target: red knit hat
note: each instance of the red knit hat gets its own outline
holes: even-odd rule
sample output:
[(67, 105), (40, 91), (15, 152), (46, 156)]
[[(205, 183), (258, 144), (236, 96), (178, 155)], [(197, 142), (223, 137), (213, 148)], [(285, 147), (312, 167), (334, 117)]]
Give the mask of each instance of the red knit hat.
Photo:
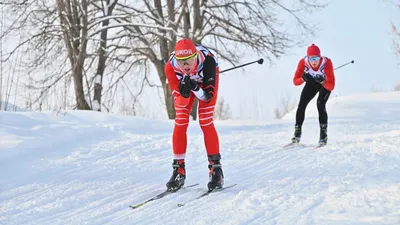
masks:
[(319, 47), (314, 44), (313, 44), (307, 48), (307, 55), (308, 57), (313, 56), (321, 56), (320, 50)]
[(191, 57), (196, 54), (197, 50), (193, 42), (189, 39), (182, 39), (178, 41), (175, 47), (175, 58), (179, 60), (184, 60)]

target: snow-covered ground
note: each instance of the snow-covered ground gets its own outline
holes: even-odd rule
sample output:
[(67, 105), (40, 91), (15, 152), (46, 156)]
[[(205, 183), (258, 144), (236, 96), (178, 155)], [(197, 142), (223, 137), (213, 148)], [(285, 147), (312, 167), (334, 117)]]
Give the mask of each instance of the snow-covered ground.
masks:
[(200, 183), (198, 187), (188, 188), (134, 210), (129, 209), (127, 205), (139, 203), (163, 191), (172, 171), (171, 134), (174, 121), (157, 121), (105, 113), (76, 111), (40, 113), (32, 112), (0, 112), (0, 224), (75, 224), (208, 224), (289, 224), (355, 225), (366, 224), (400, 224), (400, 92), (330, 98), (328, 106), (329, 118), (329, 144), (317, 150), (313, 149), (318, 140), (319, 132), (315, 102), (310, 103), (303, 129), (303, 146), (287, 149), (282, 148), (290, 139), (293, 133), (294, 111), (280, 121), (217, 121), (216, 125), (220, 135), (222, 159), (226, 185), (237, 183), (237, 186), (189, 203), (183, 207), (177, 207), (177, 203), (183, 203), (205, 191), (208, 180), (207, 160), (200, 128), (196, 122), (191, 124), (188, 132), (187, 173), (187, 184)]
[(5, 101), (1, 101), (0, 99), (0, 110), (3, 111), (18, 111), (20, 112), (25, 111), (29, 111), (27, 110), (22, 108), (12, 104), (12, 103)]

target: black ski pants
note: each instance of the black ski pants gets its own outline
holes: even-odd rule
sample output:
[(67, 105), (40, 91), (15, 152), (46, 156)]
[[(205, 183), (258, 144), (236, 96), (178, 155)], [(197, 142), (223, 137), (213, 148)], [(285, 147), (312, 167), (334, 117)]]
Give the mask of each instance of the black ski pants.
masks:
[(328, 122), (328, 116), (326, 110), (326, 102), (328, 101), (331, 91), (325, 89), (322, 85), (310, 82), (306, 82), (306, 83), (302, 91), (296, 114), (296, 126), (300, 126), (301, 127), (304, 121), (305, 117), (305, 111), (308, 104), (315, 96), (319, 91), (319, 95), (317, 101), (317, 107), (319, 115), (319, 123), (322, 124), (327, 124)]

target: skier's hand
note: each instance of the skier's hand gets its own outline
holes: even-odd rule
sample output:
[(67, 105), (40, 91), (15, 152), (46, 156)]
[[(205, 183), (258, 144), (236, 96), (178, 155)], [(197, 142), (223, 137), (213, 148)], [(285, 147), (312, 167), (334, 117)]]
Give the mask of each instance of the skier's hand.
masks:
[(303, 73), (302, 79), (306, 82), (312, 81), (313, 79), (313, 77), (308, 73)]
[(191, 80), (189, 76), (185, 76), (180, 80), (179, 87), (179, 92), (181, 96), (185, 98), (189, 98), (191, 93)]
[(316, 75), (315, 79), (314, 77), (315, 81), (317, 81), (319, 83), (324, 84), (325, 82), (325, 77), (324, 77), (320, 75)]
[(194, 80), (189, 78), (190, 87), (192, 91), (198, 91), (200, 88), (198, 82), (197, 82)]

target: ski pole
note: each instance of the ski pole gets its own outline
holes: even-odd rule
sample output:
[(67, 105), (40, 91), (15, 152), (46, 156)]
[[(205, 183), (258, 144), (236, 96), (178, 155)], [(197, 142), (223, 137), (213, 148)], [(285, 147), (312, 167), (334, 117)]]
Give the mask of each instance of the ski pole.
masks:
[(336, 70), (347, 65), (351, 63), (354, 63), (354, 60), (351, 61), (346, 63), (342, 65), (335, 68), (334, 70)]
[(247, 63), (237, 66), (227, 69), (220, 71), (219, 73), (227, 72), (228, 71), (242, 67), (252, 64), (257, 62), (259, 64), (263, 64), (264, 61), (263, 58), (261, 58), (258, 60)]

